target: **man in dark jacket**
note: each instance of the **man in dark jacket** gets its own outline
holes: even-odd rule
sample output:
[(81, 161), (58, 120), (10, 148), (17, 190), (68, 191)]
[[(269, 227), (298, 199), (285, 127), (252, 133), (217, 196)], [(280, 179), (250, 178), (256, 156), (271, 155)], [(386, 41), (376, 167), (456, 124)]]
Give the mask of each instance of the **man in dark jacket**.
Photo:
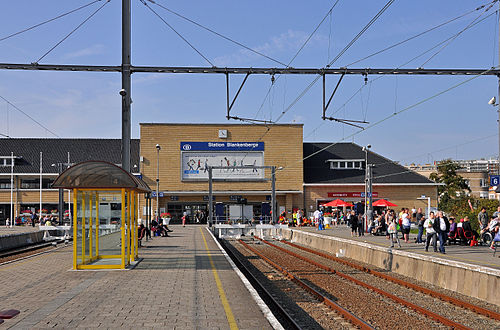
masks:
[(448, 219), (444, 216), (442, 211), (438, 211), (437, 216), (434, 222), (433, 227), (437, 234), (439, 239), (440, 245), (439, 249), (441, 253), (445, 254), (445, 248), (444, 246), (446, 242), (448, 233), (450, 228), (450, 225)]

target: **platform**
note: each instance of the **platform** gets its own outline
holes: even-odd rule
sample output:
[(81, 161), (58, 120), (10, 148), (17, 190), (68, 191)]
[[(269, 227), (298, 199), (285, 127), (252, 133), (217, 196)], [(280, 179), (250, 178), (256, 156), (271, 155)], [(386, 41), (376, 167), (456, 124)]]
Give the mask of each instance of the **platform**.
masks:
[(91, 271), (72, 271), (72, 250), (71, 246), (31, 258), (0, 266), (0, 309), (17, 309), (22, 312), (14, 319), (6, 320), (2, 327), (15, 329), (38, 328), (130, 328), (227, 329), (236, 327), (242, 329), (271, 329), (270, 324), (252, 296), (224, 256), (204, 226), (170, 226), (174, 231), (170, 237), (157, 237), (143, 244), (139, 251), (142, 260), (133, 270)]
[(3, 236), (14, 234), (18, 234), (22, 233), (33, 232), (39, 231), (39, 227), (37, 224), (35, 227), (29, 226), (25, 225), (27, 226), (16, 226), (10, 227), (4, 226), (0, 226), (0, 237)]
[(500, 286), (500, 258), (493, 256), (493, 252), (486, 246), (476, 246), (472, 247), (456, 245), (446, 246), (446, 254), (431, 252), (425, 252), (425, 245), (413, 243), (416, 234), (412, 235), (409, 243), (401, 242), (402, 247), (390, 248), (390, 244), (385, 236), (375, 236), (367, 235), (360, 237), (351, 237), (350, 229), (344, 225), (320, 231), (313, 227), (280, 229), (279, 232), (280, 237), (312, 248), (328, 252), (341, 257), (346, 257), (398, 274), (493, 303), (500, 306), (500, 297), (495, 290), (490, 289)]
[[(416, 234), (410, 234), (409, 244), (404, 242), (399, 233), (402, 249), (397, 248), (397, 243), (395, 249), (419, 254), (431, 256), (435, 258), (446, 260), (452, 260), (475, 265), (500, 269), (500, 251), (497, 252), (496, 257), (493, 257), (493, 251), (486, 246), (475, 246), (473, 247), (455, 244), (445, 246), (446, 254), (436, 253), (432, 251), (432, 244), (429, 248), (429, 252), (425, 252), (425, 245), (414, 243), (416, 238)], [(389, 247), (390, 243), (386, 236), (375, 236), (366, 234), (360, 237), (351, 237), (351, 229), (344, 225), (340, 225), (332, 228), (319, 231), (315, 228), (311, 227), (292, 228), (324, 235), (333, 236), (360, 242), (370, 243), (382, 247)], [(425, 232), (423, 237), (425, 240)], [(438, 248), (439, 250), (439, 241)]]

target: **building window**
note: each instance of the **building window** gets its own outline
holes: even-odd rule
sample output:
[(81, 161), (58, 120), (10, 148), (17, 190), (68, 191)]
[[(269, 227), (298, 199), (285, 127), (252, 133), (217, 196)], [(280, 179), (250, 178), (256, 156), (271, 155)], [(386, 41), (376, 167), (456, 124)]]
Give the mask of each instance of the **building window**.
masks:
[(489, 199), (496, 199), (495, 194), (490, 194), (489, 197)]
[(8, 157), (0, 157), (0, 166), (9, 166), (10, 168), (12, 160), (10, 156)]
[(0, 189), (10, 189), (11, 185), (11, 183), (10, 179), (0, 179)]
[(39, 189), (39, 179), (22, 179), (21, 182), (21, 189)]
[(330, 169), (363, 169), (364, 167), (364, 160), (358, 159), (330, 159), (330, 160), (325, 161), (330, 163)]
[(488, 192), (483, 192), (483, 191), (479, 193), (480, 198), (486, 198), (487, 200), (488, 196)]
[(488, 188), (489, 186), (489, 184), (487, 180), (482, 178), (480, 180), (480, 187), (483, 188)]

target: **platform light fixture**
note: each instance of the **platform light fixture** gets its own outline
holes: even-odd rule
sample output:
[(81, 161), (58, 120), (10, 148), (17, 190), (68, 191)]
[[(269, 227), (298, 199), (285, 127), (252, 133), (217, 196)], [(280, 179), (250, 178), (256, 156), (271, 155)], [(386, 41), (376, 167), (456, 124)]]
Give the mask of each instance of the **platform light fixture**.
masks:
[(157, 169), (156, 188), (156, 205), (157, 207), (156, 212), (157, 219), (158, 221), (160, 216), (159, 209), (160, 211), (159, 202), (159, 153), (161, 149), (161, 146), (158, 144), (156, 144), (157, 156)]

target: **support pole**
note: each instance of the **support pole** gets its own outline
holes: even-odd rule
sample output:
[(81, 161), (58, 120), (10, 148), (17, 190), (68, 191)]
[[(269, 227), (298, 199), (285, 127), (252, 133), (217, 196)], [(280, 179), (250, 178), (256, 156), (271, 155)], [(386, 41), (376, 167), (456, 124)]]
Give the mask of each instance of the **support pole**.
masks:
[(271, 198), (272, 208), (271, 206), (272, 213), (271, 220), (272, 224), (275, 224), (276, 222), (277, 217), (276, 193), (276, 189), (275, 185), (276, 177), (275, 178), (276, 172), (276, 167), (274, 166), (271, 167), (272, 185), (272, 193)]
[[(62, 225), (63, 223), (64, 211), (64, 190), (60, 188), (58, 191), (59, 195), (58, 208), (59, 219), (58, 220), (59, 225)], [(62, 169), (63, 163), (58, 163), (58, 170), (59, 176), (62, 172)]]
[(208, 224), (210, 228), (212, 226), (213, 218), (213, 190), (212, 181), (213, 177), (212, 172), (212, 167), (209, 167), (208, 169), (209, 183), (209, 222)]
[(78, 190), (74, 188), (73, 193), (73, 269), (76, 270), (77, 268), (77, 245), (78, 241), (77, 236), (78, 238), (77, 217), (77, 198)]
[[(41, 151), (40, 154), (40, 169), (39, 188), (39, 221), (41, 220), (41, 216), (42, 212), (41, 213), (42, 207), (42, 171), (42, 167), (43, 155)], [(36, 212), (35, 213), (36, 215)], [(34, 222), (34, 219), (33, 220)]]
[(366, 227), (369, 223), (373, 216), (372, 197), (372, 172), (373, 166), (374, 165), (370, 164), (367, 169), (367, 197), (367, 208), (366, 217), (365, 230), (367, 229)]
[(121, 70), (122, 80), (122, 89), (120, 93), (122, 96), (122, 143), (121, 147), (122, 157), (122, 167), (125, 171), (130, 172), (131, 161), (130, 160), (130, 150), (131, 128), (130, 114), (131, 94), (131, 17), (130, 0), (122, 0), (122, 66)]
[(15, 224), (15, 219), (13, 215), (13, 191), (14, 181), (13, 177), (14, 167), (14, 155), (12, 151), (11, 154), (11, 171), (10, 190), (10, 227), (13, 227), (14, 222)]

